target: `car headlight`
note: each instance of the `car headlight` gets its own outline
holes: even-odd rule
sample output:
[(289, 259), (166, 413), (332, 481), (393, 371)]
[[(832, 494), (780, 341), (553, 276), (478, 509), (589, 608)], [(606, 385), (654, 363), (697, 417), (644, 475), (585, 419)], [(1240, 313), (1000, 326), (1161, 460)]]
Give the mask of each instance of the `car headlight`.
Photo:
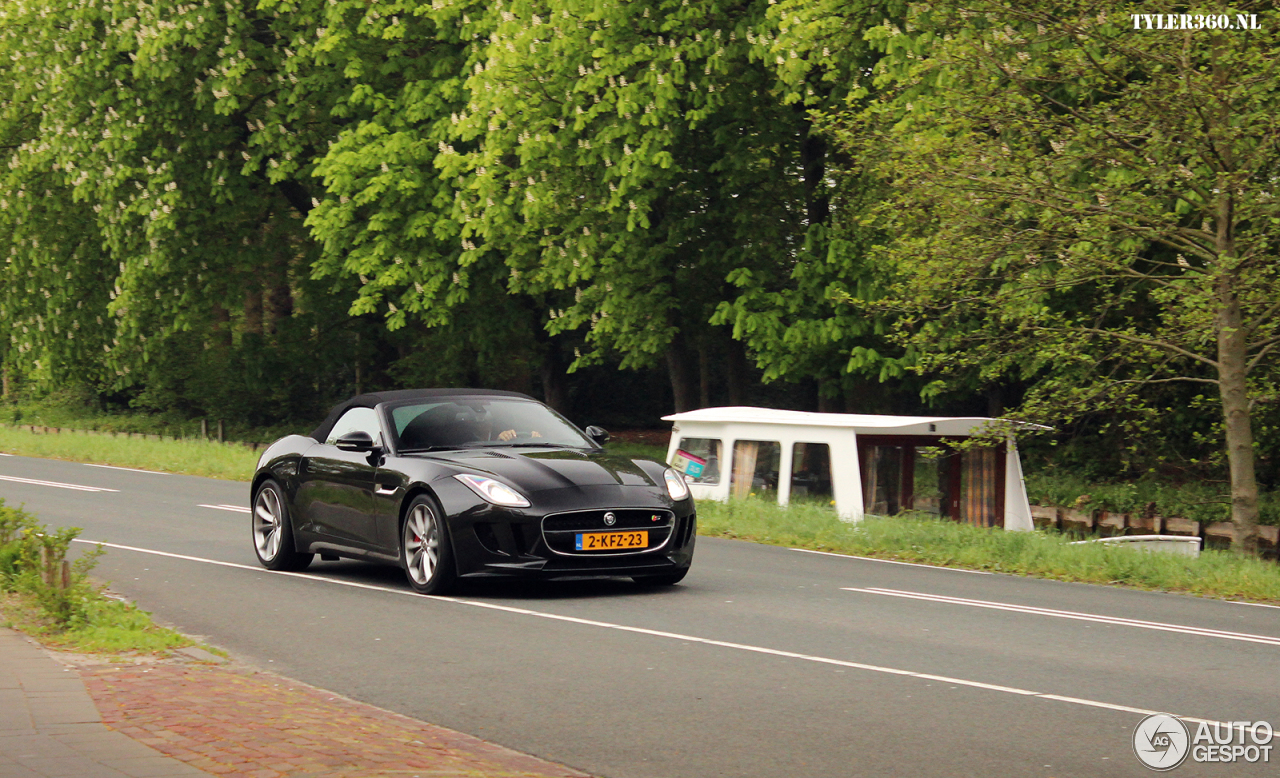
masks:
[(680, 474), (673, 470), (668, 469), (664, 473), (664, 478), (668, 492), (672, 499), (678, 501), (688, 498), (690, 494), (689, 488)]
[(469, 487), (485, 500), (495, 505), (510, 507), (530, 507), (530, 502), (525, 497), (506, 484), (491, 478), (468, 474), (458, 474), (454, 477)]

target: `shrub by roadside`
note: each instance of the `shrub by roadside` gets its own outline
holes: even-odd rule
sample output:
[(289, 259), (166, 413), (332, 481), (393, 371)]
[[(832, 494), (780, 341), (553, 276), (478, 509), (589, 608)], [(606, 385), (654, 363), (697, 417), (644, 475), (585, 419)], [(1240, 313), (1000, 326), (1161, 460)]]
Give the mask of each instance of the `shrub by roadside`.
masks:
[(756, 498), (721, 503), (709, 501), (698, 502), (698, 534), (748, 540), (769, 544), (959, 568), (983, 570), (1077, 582), (1124, 585), (1143, 589), (1189, 593), (1204, 596), (1280, 604), (1280, 565), (1225, 552), (1205, 550), (1199, 558), (1139, 551), (1100, 544), (1070, 545), (1073, 538), (1052, 532), (1013, 532), (975, 527), (957, 522), (922, 516), (872, 517), (857, 524), (843, 522), (827, 507), (801, 504), (785, 508)]
[[(1084, 479), (1061, 473), (1036, 473), (1025, 476), (1030, 504), (1065, 508), (1098, 509), (1112, 512), (1182, 518), (1206, 523), (1231, 521), (1230, 506), (1225, 484), (1177, 484), (1152, 480), (1144, 480), (1116, 483), (1090, 483)], [(1259, 524), (1280, 526), (1280, 494), (1263, 492), (1259, 496)]]
[(158, 652), (194, 644), (189, 639), (174, 631), (155, 625), (146, 613), (129, 604), (105, 596), (102, 588), (90, 583), (89, 574), (101, 553), (100, 548), (90, 551), (74, 561), (66, 559), (70, 544), (81, 531), (77, 528), (46, 529), (34, 517), (20, 508), (7, 507), (0, 499), (0, 612), (7, 626), (37, 637), (44, 643), (53, 647), (87, 653)]

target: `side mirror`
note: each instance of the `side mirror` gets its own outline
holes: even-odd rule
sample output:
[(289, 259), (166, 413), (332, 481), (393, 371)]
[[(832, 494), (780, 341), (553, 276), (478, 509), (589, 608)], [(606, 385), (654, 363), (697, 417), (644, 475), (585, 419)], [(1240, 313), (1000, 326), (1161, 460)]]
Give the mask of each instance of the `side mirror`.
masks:
[(603, 446), (608, 441), (610, 437), (609, 433), (601, 427), (592, 425), (585, 428), (585, 433), (590, 439), (599, 446)]
[(375, 447), (373, 439), (368, 432), (362, 431), (355, 431), (344, 434), (335, 441), (336, 448), (344, 451), (363, 452), (369, 452), (373, 451)]

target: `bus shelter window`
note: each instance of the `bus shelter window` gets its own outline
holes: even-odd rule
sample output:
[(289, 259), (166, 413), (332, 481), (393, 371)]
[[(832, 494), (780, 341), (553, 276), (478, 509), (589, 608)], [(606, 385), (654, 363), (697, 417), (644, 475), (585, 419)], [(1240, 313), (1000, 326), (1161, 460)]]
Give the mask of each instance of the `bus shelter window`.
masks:
[(808, 443), (796, 443), (793, 448), (790, 496), (791, 502), (802, 501), (830, 505), (833, 498), (830, 459), (830, 448), (828, 444)]
[(740, 497), (753, 496), (776, 500), (780, 469), (781, 447), (780, 442), (768, 441), (736, 441), (734, 445), (730, 487), (731, 496), (736, 498)]
[(682, 473), (691, 484), (719, 485), (722, 456), (722, 441), (718, 439), (698, 438), (681, 438), (675, 455), (670, 464)]

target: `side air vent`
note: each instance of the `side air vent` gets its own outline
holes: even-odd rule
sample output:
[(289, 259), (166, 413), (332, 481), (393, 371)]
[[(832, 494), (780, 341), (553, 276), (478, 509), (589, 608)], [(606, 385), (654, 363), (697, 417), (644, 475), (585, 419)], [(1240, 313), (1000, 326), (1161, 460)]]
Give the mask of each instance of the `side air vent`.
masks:
[(499, 554), (504, 554), (500, 547), (500, 545), (492, 524), (487, 522), (477, 522), (474, 526), (475, 533), (480, 543), (488, 552)]

